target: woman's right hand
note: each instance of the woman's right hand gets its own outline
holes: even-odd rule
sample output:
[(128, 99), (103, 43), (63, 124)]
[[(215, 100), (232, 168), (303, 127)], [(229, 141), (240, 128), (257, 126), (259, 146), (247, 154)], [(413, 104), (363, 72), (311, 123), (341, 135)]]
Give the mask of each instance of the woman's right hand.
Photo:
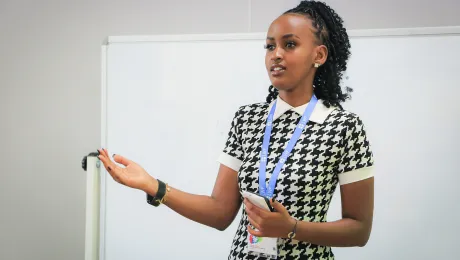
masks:
[(113, 156), (114, 161), (126, 167), (122, 168), (116, 164), (110, 159), (108, 151), (105, 149), (98, 149), (100, 155), (98, 156), (101, 161), (104, 165), (105, 169), (109, 172), (113, 179), (119, 183), (129, 187), (145, 191), (146, 192), (155, 197), (155, 194), (158, 189), (158, 181), (148, 174), (141, 166), (134, 162), (122, 156), (118, 155)]

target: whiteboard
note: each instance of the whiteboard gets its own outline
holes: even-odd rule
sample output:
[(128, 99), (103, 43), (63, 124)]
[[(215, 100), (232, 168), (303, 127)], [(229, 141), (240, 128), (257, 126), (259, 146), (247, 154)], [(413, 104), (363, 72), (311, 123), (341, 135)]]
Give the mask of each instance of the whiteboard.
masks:
[[(345, 104), (346, 108), (358, 114), (365, 123), (376, 160), (375, 212), (373, 229), (370, 240), (364, 248), (333, 248), (337, 259), (453, 259), (460, 244), (455, 231), (459, 230), (460, 209), (457, 202), (460, 197), (460, 191), (456, 185), (460, 179), (457, 166), (460, 128), (460, 83), (457, 75), (460, 71), (460, 29), (456, 27), (403, 30), (351, 31), (352, 55), (344, 83), (354, 88), (353, 99)], [(264, 33), (248, 34), (145, 36), (109, 37), (107, 44), (103, 46), (102, 119), (102, 146), (138, 162), (152, 175), (185, 192), (206, 195), (211, 194), (219, 166), (217, 159), (224, 146), (232, 117), (239, 106), (264, 101), (270, 84), (264, 65)], [(222, 232), (188, 220), (164, 206), (156, 208), (148, 205), (143, 192), (125, 187), (115, 182), (106, 174), (102, 174), (101, 227), (101, 259), (111, 260), (126, 259), (227, 259), (241, 212), (230, 227)], [(339, 189), (336, 190), (328, 215), (328, 221), (338, 220), (341, 214)]]

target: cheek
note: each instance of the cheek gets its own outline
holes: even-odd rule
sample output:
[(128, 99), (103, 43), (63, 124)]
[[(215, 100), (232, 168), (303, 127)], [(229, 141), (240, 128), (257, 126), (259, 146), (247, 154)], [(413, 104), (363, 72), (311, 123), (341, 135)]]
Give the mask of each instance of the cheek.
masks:
[(270, 70), (271, 64), (270, 60), (271, 62), (271, 60), (268, 54), (265, 56), (265, 64), (267, 71)]
[(290, 67), (295, 74), (299, 76), (300, 76), (307, 73), (310, 69), (312, 62), (312, 57), (309, 55), (294, 55), (290, 61)]

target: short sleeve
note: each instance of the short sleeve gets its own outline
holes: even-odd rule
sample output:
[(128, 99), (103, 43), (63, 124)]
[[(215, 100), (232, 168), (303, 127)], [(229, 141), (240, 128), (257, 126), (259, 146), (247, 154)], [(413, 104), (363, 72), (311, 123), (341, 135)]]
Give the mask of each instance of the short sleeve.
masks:
[(347, 123), (348, 124), (343, 145), (342, 155), (339, 162), (338, 171), (339, 183), (342, 185), (359, 181), (372, 177), (373, 177), (374, 160), (370, 145), (363, 122), (358, 116), (354, 115)]
[(239, 171), (243, 160), (243, 154), (241, 134), (240, 128), (241, 126), (240, 121), (241, 123), (241, 114), (242, 110), (240, 108), (235, 114), (230, 127), (224, 149), (220, 155), (218, 161), (222, 164), (236, 171)]

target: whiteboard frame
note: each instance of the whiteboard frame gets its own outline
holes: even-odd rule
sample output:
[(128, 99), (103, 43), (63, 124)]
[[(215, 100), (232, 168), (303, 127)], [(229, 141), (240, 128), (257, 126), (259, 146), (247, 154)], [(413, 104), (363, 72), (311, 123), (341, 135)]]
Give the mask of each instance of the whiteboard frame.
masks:
[(87, 189), (86, 198), (86, 212), (85, 235), (85, 260), (98, 260), (100, 246), (99, 245), (100, 241), (99, 236), (100, 228), (99, 230), (100, 221), (98, 212), (100, 209), (100, 195), (99, 191), (101, 186), (100, 179), (100, 166), (99, 159), (94, 156), (88, 156), (85, 158), (86, 162), (86, 191)]
[[(101, 46), (101, 147), (106, 149), (107, 141), (107, 70), (108, 66), (107, 55), (108, 47), (107, 42)], [(99, 260), (105, 260), (105, 234), (106, 212), (105, 214), (106, 206), (106, 183), (107, 173), (104, 167), (101, 167), (100, 172), (100, 184), (101, 184), (99, 192), (100, 192), (100, 208), (99, 215), (100, 223), (99, 227), (100, 231), (99, 238)]]
[[(194, 34), (172, 35), (143, 35), (121, 36), (110, 36), (105, 39), (101, 48), (101, 147), (107, 148), (107, 55), (109, 44), (123, 44), (147, 42), (176, 42), (199, 41), (219, 41), (242, 40), (264, 40), (267, 33), (255, 32), (253, 33), (234, 33), (212, 34)], [(429, 27), (407, 28), (374, 29), (354, 30), (348, 30), (348, 34), (350, 38), (372, 37), (387, 37), (410, 36), (443, 35), (460, 35), (460, 26), (447, 26), (443, 27)], [(105, 224), (106, 216), (105, 212), (106, 204), (106, 197), (107, 173), (101, 166), (100, 207), (100, 213), (99, 256), (99, 260), (106, 260), (105, 257)], [(87, 235), (85, 239), (90, 240), (95, 239)], [(87, 192), (92, 192), (92, 190), (87, 190)]]
[[(194, 34), (172, 35), (144, 35), (122, 36), (109, 36), (106, 40), (106, 44), (109, 45), (115, 43), (128, 43), (151, 42), (171, 42), (194, 41), (215, 41), (238, 40), (256, 40), (265, 39), (267, 33), (257, 32), (252, 33), (239, 33), (217, 34)], [(367, 37), (398, 36), (411, 36), (434, 35), (455, 35), (460, 34), (460, 26), (448, 26), (446, 27), (430, 27), (408, 28), (373, 29), (353, 30), (348, 30), (348, 34), (350, 38)]]

